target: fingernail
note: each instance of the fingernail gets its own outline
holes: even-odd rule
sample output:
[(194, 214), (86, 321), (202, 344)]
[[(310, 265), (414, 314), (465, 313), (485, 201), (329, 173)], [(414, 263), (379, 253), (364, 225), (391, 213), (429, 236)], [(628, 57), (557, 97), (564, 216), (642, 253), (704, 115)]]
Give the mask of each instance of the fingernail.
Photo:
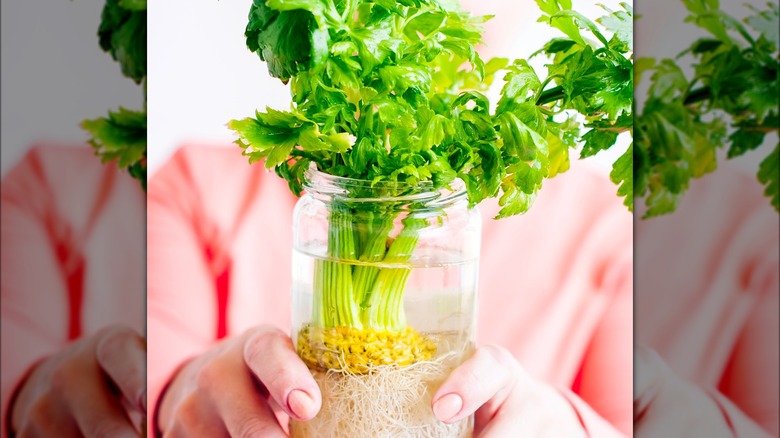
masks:
[(312, 410), (314, 409), (315, 402), (311, 396), (302, 390), (296, 389), (291, 391), (287, 400), (288, 409), (292, 414), (300, 419), (308, 419)]
[(457, 394), (451, 393), (440, 398), (433, 404), (433, 410), (436, 417), (440, 420), (446, 422), (453, 419), (461, 410), (463, 407), (463, 399)]

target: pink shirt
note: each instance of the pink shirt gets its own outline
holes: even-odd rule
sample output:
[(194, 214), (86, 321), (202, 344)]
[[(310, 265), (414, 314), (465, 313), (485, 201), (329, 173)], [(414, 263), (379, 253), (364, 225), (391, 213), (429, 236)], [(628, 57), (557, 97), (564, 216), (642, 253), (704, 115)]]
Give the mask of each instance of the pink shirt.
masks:
[[(484, 223), (479, 292), (478, 341), (500, 345), (510, 349), (532, 375), (562, 389), (575, 406), (588, 432), (599, 437), (630, 435), (632, 388), (632, 277), (632, 217), (614, 193), (615, 188), (601, 176), (581, 168), (548, 182), (529, 215), (498, 221), (489, 220), (497, 211), (494, 205), (482, 205)], [(166, 381), (182, 361), (205, 350), (224, 330), (229, 336), (265, 322), (290, 330), (290, 275), (292, 211), (296, 200), (282, 180), (259, 165), (250, 166), (236, 148), (189, 146), (181, 149), (150, 181), (148, 215), (149, 406), (153, 405)]]
[(88, 146), (47, 144), (34, 146), (3, 179), (0, 215), (2, 226), (1, 246), (2, 346), (2, 435), (6, 434), (9, 399), (32, 364), (60, 350), (77, 337), (89, 335), (110, 324), (125, 324), (143, 334), (145, 330), (145, 241), (145, 195), (138, 182), (111, 163), (103, 165)]
[(635, 229), (636, 295), (635, 323), (637, 344), (656, 352), (641, 351), (635, 364), (639, 393), (635, 395), (641, 416), (637, 424), (645, 436), (668, 436), (670, 424), (691, 406), (656, 401), (667, 398), (684, 402), (692, 395), (681, 393), (681, 384), (666, 385), (656, 380), (663, 376), (692, 384), (686, 391), (709, 395), (736, 437), (760, 437), (779, 436), (778, 413), (780, 409), (780, 328), (778, 321), (780, 286), (780, 217), (771, 206), (754, 174), (739, 168), (735, 163), (723, 162), (715, 174), (694, 181), (674, 214), (644, 221), (637, 220)]
[[(656, 402), (665, 396), (683, 401), (685, 393), (699, 392), (718, 406), (712, 422), (723, 422), (735, 436), (769, 436), (777, 433), (778, 305), (778, 220), (752, 176), (721, 169), (718, 180), (692, 186), (676, 220), (662, 218), (637, 224), (638, 261), (673, 275), (681, 260), (702, 260), (702, 265), (687, 267), (710, 275), (691, 275), (688, 284), (673, 276), (644, 277), (640, 268), (637, 295), (637, 341), (658, 351), (663, 360), (643, 349), (636, 359), (641, 387), (633, 402), (643, 414), (634, 421), (642, 436), (661, 436), (678, 426), (673, 404)], [(533, 209), (525, 216), (492, 222), (495, 206), (483, 204), (484, 228), (480, 289), (479, 341), (508, 347), (531, 374), (560, 388), (578, 411), (584, 427), (594, 437), (629, 435), (631, 430), (631, 218), (614, 195), (614, 186), (577, 162), (574, 170), (546, 183)], [(30, 365), (67, 345), (71, 338), (91, 333), (108, 324), (122, 321), (143, 332), (143, 193), (136, 182), (110, 165), (101, 165), (88, 148), (38, 146), (2, 180), (2, 417), (5, 422), (9, 397)], [(249, 166), (234, 148), (193, 147), (182, 148), (151, 181), (148, 202), (148, 262), (149, 404), (152, 409), (163, 385), (180, 363), (215, 342), (218, 333), (233, 334), (259, 323), (272, 323), (286, 329), (289, 325), (290, 217), (295, 200), (281, 180), (257, 166)], [(698, 214), (726, 199), (739, 199), (729, 214), (699, 220)], [(673, 234), (674, 222), (689, 225), (684, 234)], [(703, 232), (704, 238), (689, 238), (691, 229)], [(670, 242), (680, 242), (676, 251), (668, 251)], [(677, 378), (686, 385), (664, 384)]]

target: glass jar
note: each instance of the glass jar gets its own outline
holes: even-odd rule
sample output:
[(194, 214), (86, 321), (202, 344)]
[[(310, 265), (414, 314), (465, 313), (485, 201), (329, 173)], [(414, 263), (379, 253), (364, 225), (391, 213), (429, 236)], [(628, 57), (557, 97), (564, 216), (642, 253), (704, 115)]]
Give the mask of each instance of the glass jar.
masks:
[(474, 351), (476, 298), (481, 222), (478, 210), (469, 207), (463, 182), (455, 179), (447, 189), (435, 190), (430, 182), (415, 186), (392, 182), (374, 182), (331, 176), (310, 168), (305, 174), (305, 193), (296, 205), (294, 218), (292, 338), (299, 355), (308, 366), (322, 390), (323, 406), (315, 418), (306, 422), (290, 421), (291, 437), (301, 438), (470, 437), (473, 429), (472, 417), (451, 425), (440, 422), (432, 414), (431, 399), (445, 378)]

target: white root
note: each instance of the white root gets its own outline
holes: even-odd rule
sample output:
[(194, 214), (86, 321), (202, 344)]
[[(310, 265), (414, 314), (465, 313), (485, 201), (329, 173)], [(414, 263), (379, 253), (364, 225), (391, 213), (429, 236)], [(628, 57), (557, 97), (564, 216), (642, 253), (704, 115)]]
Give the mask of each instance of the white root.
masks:
[(465, 346), (459, 351), (451, 351), (433, 360), (420, 362), (404, 367), (391, 365), (373, 367), (368, 374), (359, 375), (333, 371), (324, 372), (313, 371), (314, 377), (321, 389), (323, 398), (322, 408), (315, 418), (306, 422), (290, 421), (290, 438), (471, 438), (473, 428), (472, 419), (468, 418), (452, 424), (446, 424), (437, 420), (432, 411), (431, 404), (434, 393), (454, 368), (464, 359), (464, 355), (470, 346)]

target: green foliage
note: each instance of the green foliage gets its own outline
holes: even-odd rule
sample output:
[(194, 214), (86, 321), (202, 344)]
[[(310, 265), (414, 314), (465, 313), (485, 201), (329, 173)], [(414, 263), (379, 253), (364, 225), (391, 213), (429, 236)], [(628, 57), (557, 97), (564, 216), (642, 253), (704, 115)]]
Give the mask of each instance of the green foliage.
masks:
[(614, 163), (613, 168), (610, 174), (610, 178), (614, 183), (619, 185), (618, 195), (624, 197), (624, 203), (629, 209), (633, 209), (633, 187), (634, 183), (633, 166), (634, 161), (633, 144), (631, 144), (621, 157)]
[(146, 129), (146, 112), (134, 111), (120, 107), (118, 111), (109, 111), (108, 116), (84, 121), (80, 125), (93, 136), (89, 141), (103, 162), (117, 160), (117, 165), (121, 168), (130, 168), (134, 166), (134, 176), (138, 178), (142, 176), (141, 183), (145, 184)]
[(147, 33), (146, 0), (107, 0), (102, 12), (101, 21), (98, 32), (100, 47), (112, 56), (112, 58), (120, 64), (122, 73), (140, 84), (146, 76), (146, 45)]
[[(138, 84), (144, 83), (146, 77), (146, 59), (147, 29), (146, 0), (107, 0), (102, 12), (101, 22), (98, 31), (100, 47), (119, 63), (123, 74)], [(81, 125), (91, 136), (89, 142), (103, 163), (116, 160), (118, 167), (125, 169), (146, 188), (146, 157), (147, 153), (146, 132), (146, 107), (141, 111), (129, 110), (121, 107), (116, 111), (109, 111), (108, 116), (89, 120), (84, 120)], [(144, 97), (147, 89), (144, 84)]]
[(280, 10), (273, 9), (266, 5), (266, 0), (254, 0), (245, 34), (248, 46), (253, 52), (257, 52), (260, 58), (268, 63), (269, 74), (286, 82), (290, 77), (315, 65), (327, 55), (327, 35), (319, 31), (314, 16), (311, 12), (300, 9), (287, 10), (281, 9), (286, 4), (279, 2)]
[(779, 146), (776, 146), (772, 153), (769, 154), (760, 164), (758, 175), (758, 178), (761, 183), (766, 186), (765, 191), (765, 195), (771, 199), (771, 203), (776, 209), (780, 209), (780, 172), (778, 172), (780, 165)]
[[(549, 42), (538, 52), (550, 58), (544, 81), (525, 60), (481, 59), (474, 47), (481, 43), (482, 25), (489, 17), (471, 17), (453, 2), (441, 0), (254, 0), (246, 29), (247, 47), (267, 62), (270, 75), (290, 84), (293, 103), (288, 111), (267, 110), (245, 120), (233, 120), (229, 125), (238, 135), (237, 143), (251, 162), (262, 161), (288, 181), (293, 192), (300, 193), (304, 171), (314, 162), (321, 171), (334, 175), (376, 181), (397, 181), (413, 184), (431, 180), (436, 188), (445, 186), (458, 177), (464, 180), (472, 205), (490, 197), (499, 197), (500, 217), (526, 212), (545, 179), (569, 169), (569, 151), (580, 140), (586, 141), (583, 157), (611, 147), (619, 133), (632, 130), (633, 70), (631, 55), (631, 7), (627, 4), (594, 22), (572, 10), (570, 1), (537, 1), (544, 14), (541, 19), (562, 32), (562, 37)], [(494, 108), (484, 94), (497, 74), (505, 81), (500, 100)], [(625, 183), (626, 154), (613, 174), (630, 208), (632, 192)], [(583, 125), (588, 132), (580, 138)], [(605, 29), (614, 34), (607, 39)]]
[[(705, 30), (709, 35), (696, 41), (679, 56), (692, 56), (694, 75), (687, 78), (675, 60), (642, 59), (637, 62), (637, 72), (652, 74), (647, 101), (637, 119), (634, 168), (635, 184), (639, 196), (645, 196), (646, 218), (673, 212), (691, 181), (717, 169), (717, 149), (727, 148), (727, 158), (733, 158), (763, 146), (767, 134), (778, 130), (778, 97), (780, 93), (778, 62), (778, 7), (769, 3), (766, 10), (757, 10), (741, 22), (720, 11), (717, 0), (683, 0), (690, 14), (686, 19)], [(766, 188), (765, 193), (778, 211), (778, 173), (777, 146), (774, 151), (760, 164), (758, 179)]]

